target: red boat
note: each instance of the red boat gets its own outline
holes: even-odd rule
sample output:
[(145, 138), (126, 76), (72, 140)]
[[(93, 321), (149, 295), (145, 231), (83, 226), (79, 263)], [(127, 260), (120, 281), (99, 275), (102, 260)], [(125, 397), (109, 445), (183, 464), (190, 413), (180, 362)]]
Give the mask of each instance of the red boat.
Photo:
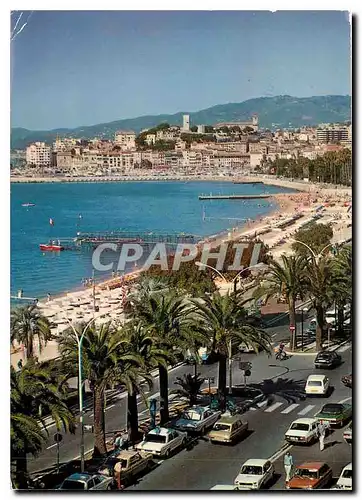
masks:
[(40, 250), (43, 251), (60, 251), (64, 250), (64, 247), (60, 245), (60, 242), (52, 241), (51, 241), (47, 244), (40, 244)]

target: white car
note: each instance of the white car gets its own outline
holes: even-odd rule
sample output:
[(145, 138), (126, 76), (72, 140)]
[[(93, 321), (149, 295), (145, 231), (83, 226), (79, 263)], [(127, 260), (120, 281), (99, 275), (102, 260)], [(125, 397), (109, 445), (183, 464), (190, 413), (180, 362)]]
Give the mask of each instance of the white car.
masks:
[(136, 445), (136, 449), (140, 451), (145, 451), (151, 453), (156, 456), (161, 456), (168, 458), (174, 450), (185, 446), (187, 441), (187, 433), (182, 432), (172, 429), (160, 427), (151, 430), (144, 438), (142, 442)]
[(352, 463), (349, 463), (348, 465), (344, 467), (337, 482), (336, 487), (339, 489), (348, 490), (352, 490)]
[(100, 474), (74, 473), (64, 480), (60, 486), (56, 489), (63, 490), (73, 491), (96, 490), (112, 490), (114, 483), (114, 478)]
[(318, 439), (318, 428), (319, 420), (315, 418), (301, 418), (296, 420), (291, 424), (289, 428), (285, 434), (285, 440), (290, 443), (299, 443), (308, 444)]
[(212, 490), (238, 490), (237, 486), (235, 485), (229, 485), (219, 484), (221, 485), (216, 485), (209, 489)]
[(208, 428), (211, 428), (221, 415), (221, 411), (214, 411), (207, 407), (196, 406), (192, 406), (192, 407), (184, 411), (174, 425), (176, 429), (184, 431), (195, 432), (202, 434), (204, 434)]
[(327, 395), (329, 391), (330, 383), (329, 379), (326, 375), (320, 374), (313, 374), (308, 377), (305, 387), (305, 391), (307, 395)]
[(260, 489), (264, 486), (270, 481), (271, 481), (274, 475), (274, 467), (270, 460), (264, 459), (248, 459), (242, 466), (239, 473), (235, 479), (234, 483), (239, 489), (256, 490)]

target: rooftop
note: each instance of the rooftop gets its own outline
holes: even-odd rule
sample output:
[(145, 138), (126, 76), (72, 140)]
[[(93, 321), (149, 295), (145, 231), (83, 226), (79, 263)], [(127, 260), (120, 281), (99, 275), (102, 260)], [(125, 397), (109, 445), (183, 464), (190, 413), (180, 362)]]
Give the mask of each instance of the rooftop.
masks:
[(244, 462), (243, 466), (249, 465), (254, 466), (264, 466), (268, 459), (250, 459), (245, 462)]

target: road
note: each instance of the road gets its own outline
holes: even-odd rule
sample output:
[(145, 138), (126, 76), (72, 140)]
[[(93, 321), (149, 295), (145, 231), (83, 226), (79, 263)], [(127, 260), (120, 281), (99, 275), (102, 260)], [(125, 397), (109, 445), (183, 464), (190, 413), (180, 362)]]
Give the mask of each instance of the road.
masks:
[[(269, 376), (274, 376), (274, 386), (275, 400), (271, 405), (251, 410), (244, 415), (249, 422), (250, 434), (240, 442), (233, 446), (213, 445), (204, 438), (200, 438), (197, 444), (190, 450), (183, 450), (170, 459), (162, 461), (157, 468), (139, 480), (139, 482), (127, 489), (136, 491), (177, 490), (208, 490), (216, 484), (232, 484), (243, 462), (251, 458), (269, 458), (284, 445), (284, 435), (292, 421), (303, 416), (313, 416), (326, 401), (337, 402), (346, 400), (352, 402), (351, 390), (343, 386), (340, 381), (342, 375), (351, 371), (352, 361), (351, 347), (347, 345), (340, 349), (343, 361), (342, 365), (327, 372), (334, 390), (328, 399), (317, 397), (304, 400), (299, 399), (298, 392), (305, 382), (308, 375), (314, 372), (313, 356), (295, 356), (275, 367), (267, 366), (269, 360), (262, 354), (255, 361), (255, 368), (264, 361), (264, 370), (261, 376), (265, 377), (264, 373), (269, 370)], [(329, 440), (338, 441), (321, 453), (316, 445), (301, 451), (292, 449), (296, 464), (300, 453), (301, 459), (331, 459), (334, 475), (339, 475), (340, 469), (351, 460), (351, 448), (340, 442), (340, 431), (336, 431)], [(272, 488), (280, 489), (280, 485), (284, 487), (283, 478), (276, 475), (276, 481)]]
[[(283, 362), (282, 367), (269, 367), (270, 364), (275, 364), (274, 357), (269, 358), (264, 355), (244, 354), (241, 359), (253, 362), (252, 374), (247, 383), (258, 383), (262, 380), (283, 374), (290, 361)], [(126, 427), (127, 402), (125, 393), (118, 393), (106, 402), (106, 431), (110, 433)], [(36, 458), (29, 456), (28, 467), (30, 472), (38, 471), (56, 465), (56, 446), (53, 440), (53, 435), (56, 431), (55, 426), (48, 426), (49, 436), (41, 454)], [(75, 435), (64, 434), (60, 447), (60, 463), (67, 462), (79, 456), (80, 433), (78, 428)], [(193, 366), (182, 365), (169, 371), (170, 389), (175, 388), (174, 382), (176, 378), (193, 371)], [(272, 336), (272, 340), (276, 342), (281, 338), (286, 338), (290, 335), (288, 329), (285, 325), (267, 329), (268, 333)], [(218, 364), (199, 366), (199, 371), (204, 378), (214, 377), (217, 385), (217, 378)], [(233, 384), (241, 384), (243, 380), (237, 363), (233, 363)], [(148, 411), (144, 402), (140, 399), (138, 404), (140, 421), (148, 417)], [(94, 441), (93, 434), (85, 432), (85, 451), (92, 450)], [(154, 380), (154, 387), (147, 397), (157, 397), (159, 392), (158, 375)], [(93, 425), (93, 413), (90, 407), (85, 415), (85, 425)], [(295, 356), (293, 364), (300, 367), (304, 366), (303, 357)], [(305, 327), (309, 321), (306, 317)]]

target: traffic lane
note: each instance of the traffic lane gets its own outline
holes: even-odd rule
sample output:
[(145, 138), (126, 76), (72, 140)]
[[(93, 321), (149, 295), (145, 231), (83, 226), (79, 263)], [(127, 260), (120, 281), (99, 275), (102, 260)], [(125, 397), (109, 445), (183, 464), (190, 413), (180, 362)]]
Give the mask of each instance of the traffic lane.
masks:
[[(289, 450), (293, 458), (295, 467), (307, 461), (319, 461), (326, 462), (332, 469), (334, 478), (337, 479), (345, 466), (352, 461), (352, 446), (347, 444), (343, 439), (343, 429), (334, 429), (331, 434), (327, 434), (325, 441), (325, 449), (321, 452), (319, 446), (319, 442), (309, 446), (292, 446)], [(269, 489), (276, 490), (285, 489), (285, 474), (283, 462), (284, 458), (284, 453), (274, 464), (277, 478), (279, 476), (278, 481)]]
[(197, 444), (190, 451), (184, 450), (179, 452), (175, 456), (163, 461), (160, 466), (142, 478), (139, 482), (127, 489), (135, 491), (180, 490), (210, 490), (215, 484), (233, 484), (235, 478), (239, 472), (241, 465), (250, 458), (269, 458), (284, 445), (284, 434), (293, 419), (290, 415), (277, 413), (267, 413), (261, 410), (245, 412), (243, 418), (248, 421), (250, 431), (247, 437), (234, 445), (211, 444), (204, 438), (200, 438)]

